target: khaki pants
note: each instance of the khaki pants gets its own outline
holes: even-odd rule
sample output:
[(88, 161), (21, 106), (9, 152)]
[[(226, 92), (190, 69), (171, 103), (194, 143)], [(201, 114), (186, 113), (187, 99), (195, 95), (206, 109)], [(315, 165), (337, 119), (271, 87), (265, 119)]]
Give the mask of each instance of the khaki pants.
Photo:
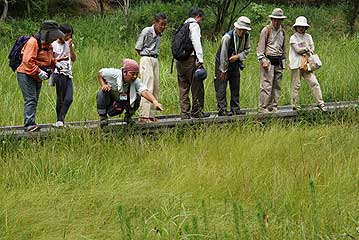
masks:
[(292, 71), (291, 69), (292, 87), (292, 105), (296, 106), (299, 104), (299, 100), (300, 80), (302, 76), (308, 83), (314, 97), (315, 98), (318, 105), (324, 105), (324, 102), (322, 98), (322, 94), (320, 86), (318, 81), (314, 73), (312, 72), (301, 71), (300, 69), (293, 69)]
[(280, 98), (281, 92), (281, 82), (282, 78), (283, 70), (282, 66), (278, 65), (279, 66), (271, 65), (270, 66), (268, 70), (265, 70), (260, 64), (260, 108), (262, 109), (266, 109), (269, 107), (277, 107)]
[[(159, 96), (160, 81), (159, 64), (159, 63), (157, 58), (156, 58), (144, 56), (140, 58), (140, 72), (141, 78), (143, 85), (147, 87), (147, 88), (153, 95), (157, 100)], [(141, 106), (140, 117), (150, 118), (154, 118), (155, 114), (155, 113), (154, 109), (152, 105), (149, 101), (142, 97), (141, 102)]]

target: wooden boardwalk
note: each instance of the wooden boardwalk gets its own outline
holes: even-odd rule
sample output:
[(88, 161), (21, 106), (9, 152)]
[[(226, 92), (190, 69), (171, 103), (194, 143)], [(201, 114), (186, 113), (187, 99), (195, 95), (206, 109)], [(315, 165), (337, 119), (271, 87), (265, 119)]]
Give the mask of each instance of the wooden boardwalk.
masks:
[[(292, 110), (292, 106), (279, 106), (278, 112), (265, 114), (257, 112), (257, 109), (243, 109), (246, 113), (245, 115), (227, 116), (223, 116), (221, 117), (217, 116), (217, 112), (212, 112), (209, 118), (181, 120), (180, 115), (170, 115), (158, 116), (159, 121), (154, 123), (138, 123), (136, 118), (133, 119), (137, 122), (133, 124), (130, 127), (137, 130), (146, 130), (151, 131), (163, 128), (170, 128), (183, 125), (210, 124), (218, 124), (237, 121), (244, 121), (249, 119), (258, 120), (263, 120), (271, 118), (296, 118), (299, 114), (299, 112)], [(99, 131), (99, 120), (91, 120), (87, 121), (70, 122), (66, 123), (66, 128), (62, 129), (53, 128), (52, 124), (40, 124), (42, 130), (32, 133), (24, 132), (23, 126), (8, 126), (0, 127), (0, 138), (40, 138), (49, 136), (60, 133), (64, 130), (68, 131), (70, 129), (87, 129), (93, 131)], [(326, 103), (328, 113), (352, 109), (357, 110), (358, 108), (358, 102), (349, 101), (345, 102), (330, 102)], [(104, 130), (111, 130), (115, 131), (124, 128), (128, 128), (129, 125), (121, 119), (115, 117), (109, 120), (109, 124)], [(316, 106), (308, 105), (309, 106), (304, 106), (300, 112), (305, 113), (305, 112), (312, 113), (321, 111)]]

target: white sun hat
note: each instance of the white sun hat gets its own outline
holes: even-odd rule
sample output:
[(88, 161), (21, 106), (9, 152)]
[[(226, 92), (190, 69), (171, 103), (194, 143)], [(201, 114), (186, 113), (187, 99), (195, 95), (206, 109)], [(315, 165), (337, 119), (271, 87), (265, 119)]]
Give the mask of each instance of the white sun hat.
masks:
[(307, 22), (307, 18), (303, 16), (300, 16), (296, 18), (296, 21), (294, 25), (292, 26), (295, 27), (310, 27), (310, 26)]

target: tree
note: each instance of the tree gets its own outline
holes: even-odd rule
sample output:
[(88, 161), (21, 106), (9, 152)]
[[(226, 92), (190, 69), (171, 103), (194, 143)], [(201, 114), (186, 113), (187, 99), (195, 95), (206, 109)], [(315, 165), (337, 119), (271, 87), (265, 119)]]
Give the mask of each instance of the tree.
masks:
[(349, 27), (349, 32), (352, 36), (354, 34), (355, 30), (355, 23), (357, 18), (359, 14), (359, 1), (357, 0), (347, 0), (347, 3), (346, 16)]
[[(203, 1), (197, 1), (197, 4), (201, 4), (206, 5), (211, 8), (214, 13), (216, 17), (216, 21), (214, 31), (216, 33), (221, 33), (227, 20), (228, 20), (228, 23), (226, 29), (227, 31), (231, 28), (232, 24), (236, 17), (248, 7), (253, 1), (254, 0), (239, 1), (241, 0), (211, 0), (207, 1), (205, 0)], [(238, 5), (242, 2), (244, 2), (242, 8), (239, 10), (237, 10)]]
[(5, 21), (6, 17), (7, 19), (8, 9), (8, 0), (4, 0), (4, 4), (3, 11), (1, 16), (0, 21)]

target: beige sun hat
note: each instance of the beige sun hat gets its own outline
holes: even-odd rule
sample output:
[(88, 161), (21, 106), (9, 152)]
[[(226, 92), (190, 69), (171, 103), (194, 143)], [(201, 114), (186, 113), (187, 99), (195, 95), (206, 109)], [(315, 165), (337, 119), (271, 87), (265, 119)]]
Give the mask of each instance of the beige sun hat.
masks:
[(244, 16), (240, 16), (242, 17), (239, 17), (237, 21), (234, 24), (235, 28), (240, 29), (248, 30), (249, 31), (251, 30), (250, 26), (250, 22), (251, 23), (249, 18)]
[(275, 8), (272, 12), (272, 14), (268, 16), (271, 18), (278, 19), (284, 19), (288, 17), (286, 16), (284, 16), (283, 10), (280, 8)]
[(296, 18), (296, 21), (294, 25), (292, 26), (295, 27), (307, 27), (307, 28), (311, 26), (307, 23), (307, 18), (303, 16), (300, 16)]

